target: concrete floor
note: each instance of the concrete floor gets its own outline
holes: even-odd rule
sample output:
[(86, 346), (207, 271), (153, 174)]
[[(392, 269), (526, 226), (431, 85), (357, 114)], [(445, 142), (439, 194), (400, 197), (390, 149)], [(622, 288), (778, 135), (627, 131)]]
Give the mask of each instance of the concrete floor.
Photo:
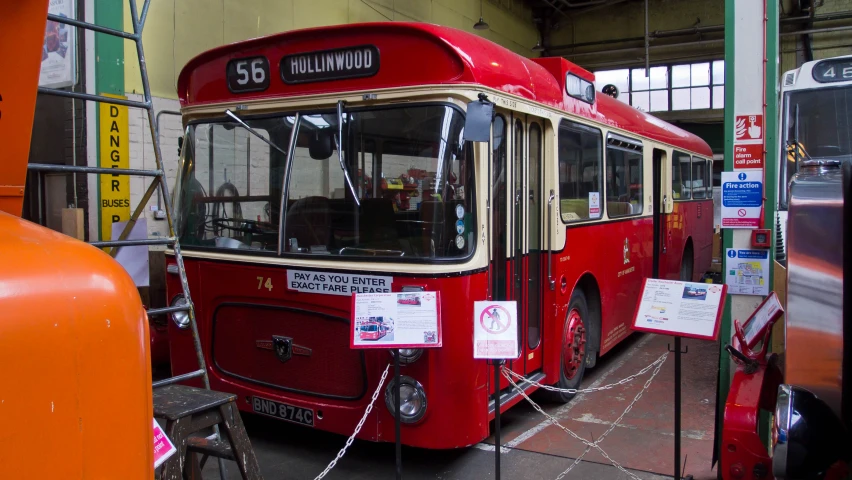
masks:
[[(623, 420), (600, 445), (616, 461), (642, 479), (673, 478), (673, 383), (674, 357), (671, 353), (653, 383)], [(584, 445), (553, 425), (526, 403), (521, 403), (502, 416), (502, 479), (551, 479), (563, 472), (584, 449)], [(693, 475), (696, 480), (715, 480), (717, 473), (711, 467), (714, 429), (715, 385), (719, 350), (716, 342), (683, 340), (690, 352), (683, 357), (682, 453), (686, 458), (685, 473)], [(247, 414), (242, 414), (265, 479), (314, 479), (335, 456), (345, 441), (344, 437)], [(403, 448), (403, 477), (407, 479), (494, 479), (494, 454), (493, 437), (471, 448), (451, 451), (431, 451)], [(543, 404), (547, 412), (559, 419), (560, 423), (585, 438), (598, 438), (624, 410), (649, 377), (649, 373), (631, 383), (601, 392), (579, 395), (567, 404)], [(665, 352), (671, 337), (637, 333), (598, 362), (597, 368), (587, 372), (583, 387), (607, 385), (629, 376), (652, 362)], [(356, 441), (325, 479), (343, 479), (394, 478), (395, 466), (394, 445)], [(564, 478), (613, 480), (630, 478), (593, 450)], [(210, 461), (204, 468), (204, 478), (218, 478), (216, 462)], [(228, 478), (239, 478), (235, 463), (228, 462)]]

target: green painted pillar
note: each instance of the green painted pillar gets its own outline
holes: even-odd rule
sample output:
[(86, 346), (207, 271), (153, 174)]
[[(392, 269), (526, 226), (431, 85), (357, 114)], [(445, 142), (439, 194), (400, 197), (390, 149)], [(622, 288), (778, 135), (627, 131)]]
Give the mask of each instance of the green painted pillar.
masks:
[[(738, 115), (763, 114), (763, 148), (764, 154), (763, 211), (762, 228), (775, 230), (778, 164), (778, 79), (779, 57), (778, 3), (771, 0), (725, 0), (725, 127), (724, 159), (725, 171), (734, 171), (734, 146), (743, 142), (735, 135), (735, 122)], [(734, 318), (744, 322), (765, 297), (748, 295), (729, 295), (726, 302), (720, 333), (720, 345), (717, 408), (718, 419), (716, 431), (717, 453), (721, 447), (721, 434), (725, 404), (733, 376), (734, 367), (724, 347), (731, 342)], [(751, 229), (723, 228), (723, 248), (751, 249)], [(772, 266), (775, 254), (774, 243), (770, 252), (768, 279), (771, 292), (773, 281)], [(723, 280), (728, 268), (728, 256), (723, 254)], [(761, 419), (760, 432), (769, 432), (765, 419)]]

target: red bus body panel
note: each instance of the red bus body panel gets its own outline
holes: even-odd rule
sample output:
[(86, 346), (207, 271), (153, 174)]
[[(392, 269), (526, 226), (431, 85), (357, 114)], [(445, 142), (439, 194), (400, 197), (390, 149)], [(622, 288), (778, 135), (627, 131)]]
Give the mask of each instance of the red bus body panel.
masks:
[[(258, 396), (314, 410), (316, 428), (346, 435), (351, 434), (363, 413), (384, 369), (393, 359), (386, 350), (354, 350), (349, 348), (348, 320), (352, 303), (349, 297), (298, 292), (287, 289), (287, 269), (279, 267), (186, 258), (185, 264), (213, 389), (237, 393), (239, 408), (252, 412), (251, 396)], [(416, 426), (402, 426), (402, 442), (408, 445), (429, 448), (454, 448), (473, 445), (488, 436), (487, 379), (485, 362), (472, 359), (473, 298), (484, 298), (486, 274), (479, 272), (447, 278), (394, 277), (393, 290), (400, 291), (403, 285), (424, 285), (427, 291), (441, 291), (443, 325), (452, 327), (452, 334), (444, 334), (442, 348), (426, 350), (416, 363), (402, 366), (402, 374), (416, 378), (427, 392), (429, 404), (426, 415)], [(185, 372), (197, 369), (190, 330), (179, 330), (170, 321), (171, 357), (173, 372)], [(377, 441), (394, 441), (394, 421), (384, 404), (383, 390), (359, 438)], [(312, 349), (311, 357), (295, 355), (286, 363), (280, 362), (272, 352), (257, 345), (257, 341), (267, 340), (278, 330), (286, 331), (295, 344)], [(241, 324), (222, 332), (218, 325), (229, 306), (240, 306), (227, 319)], [(272, 279), (273, 290), (257, 289), (257, 275)], [(169, 292), (180, 292), (179, 280), (176, 275), (168, 275)], [(228, 334), (227, 341), (232, 345), (226, 350), (218, 333)], [(273, 311), (281, 314), (263, 316), (256, 313), (261, 310)], [(216, 279), (200, 283), (201, 278)]]

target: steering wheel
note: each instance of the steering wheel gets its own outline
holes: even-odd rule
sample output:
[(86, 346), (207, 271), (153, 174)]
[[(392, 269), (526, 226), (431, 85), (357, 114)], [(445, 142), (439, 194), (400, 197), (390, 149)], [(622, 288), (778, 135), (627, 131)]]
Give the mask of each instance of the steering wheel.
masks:
[(224, 218), (215, 218), (210, 221), (214, 227), (214, 233), (218, 236), (222, 229), (224, 229), (241, 232), (247, 234), (260, 234), (271, 233), (274, 231), (270, 229), (264, 229), (262, 225), (270, 225), (262, 222), (246, 219)]

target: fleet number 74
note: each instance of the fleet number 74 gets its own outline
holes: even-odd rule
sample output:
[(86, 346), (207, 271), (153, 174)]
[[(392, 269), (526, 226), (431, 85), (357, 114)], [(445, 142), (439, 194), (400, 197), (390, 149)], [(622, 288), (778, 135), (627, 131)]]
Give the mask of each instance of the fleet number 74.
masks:
[(271, 292), (273, 288), (273, 285), (271, 281), (271, 277), (267, 277), (264, 284), (264, 277), (260, 276), (259, 276), (257, 277), (256, 277), (258, 281), (258, 290), (265, 287), (266, 288)]

